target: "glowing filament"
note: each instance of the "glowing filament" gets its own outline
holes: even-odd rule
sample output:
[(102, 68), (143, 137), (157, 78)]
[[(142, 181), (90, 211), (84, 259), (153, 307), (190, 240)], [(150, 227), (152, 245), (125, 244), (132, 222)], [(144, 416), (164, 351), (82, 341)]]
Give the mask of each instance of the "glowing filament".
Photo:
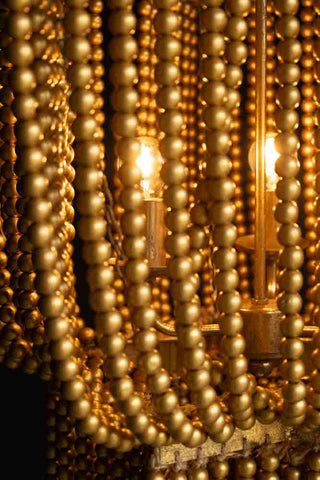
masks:
[[(279, 155), (275, 147), (275, 137), (268, 137), (266, 140), (265, 150), (266, 172), (266, 187), (267, 191), (275, 191), (278, 179), (278, 175), (276, 174), (275, 167), (276, 162)], [(255, 171), (255, 163), (256, 145), (255, 141), (250, 148), (249, 153), (249, 164), (253, 171)]]
[(161, 197), (163, 183), (160, 175), (160, 171), (163, 163), (163, 159), (158, 148), (158, 144), (155, 139), (146, 137), (141, 137), (139, 138), (141, 146), (140, 153), (136, 161), (136, 163), (140, 170), (142, 178), (140, 184), (145, 198), (157, 198)]

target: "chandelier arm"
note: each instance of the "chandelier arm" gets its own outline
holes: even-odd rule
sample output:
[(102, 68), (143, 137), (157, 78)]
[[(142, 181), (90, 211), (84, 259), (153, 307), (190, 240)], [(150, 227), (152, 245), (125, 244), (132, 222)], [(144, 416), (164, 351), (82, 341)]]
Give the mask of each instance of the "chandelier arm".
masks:
[[(298, 101), (292, 106), (288, 105), (288, 99), (285, 93), (285, 89), (292, 88), (298, 93), (298, 87), (294, 86), (300, 81), (300, 70), (298, 63), (302, 52), (300, 43), (296, 37), (298, 32), (288, 35), (285, 29), (291, 19), (291, 15), (296, 15), (298, 7), (286, 0), (276, 4), (276, 12), (279, 18), (276, 23), (276, 27), (280, 40), (277, 50), (278, 64), (276, 73), (283, 95), (280, 99), (280, 103), (275, 116), (275, 120), (278, 133), (275, 142), (276, 149), (280, 155), (276, 163), (275, 170), (280, 178), (278, 182), (276, 191), (279, 201), (275, 213), (275, 218), (281, 224), (278, 233), (278, 239), (283, 248), (280, 254), (279, 261), (281, 270), (279, 282), (280, 286), (280, 293), (277, 300), (278, 307), (284, 316), (281, 327), (284, 338), (281, 347), (284, 358), (281, 368), (281, 373), (286, 381), (282, 390), (283, 398), (283, 423), (290, 425), (296, 425), (304, 422), (306, 412), (305, 387), (302, 378), (305, 374), (305, 366), (301, 357), (303, 353), (303, 343), (299, 337), (303, 329), (303, 323), (300, 313), (302, 302), (299, 292), (303, 282), (300, 268), (303, 262), (303, 252), (299, 244), (301, 233), (299, 226), (295, 223), (298, 216), (298, 208), (296, 202), (300, 189), (299, 182), (295, 179), (298, 169), (297, 149), (299, 140), (294, 132), (298, 125), (297, 119), (294, 111), (297, 107)], [(294, 80), (286, 82), (280, 74), (291, 67), (296, 73)], [(295, 166), (291, 172), (288, 166), (289, 161)]]
[[(204, 337), (209, 336), (223, 335), (222, 334), (221, 330), (218, 324), (205, 324), (200, 326), (199, 327), (201, 331), (201, 332)], [(166, 323), (164, 323), (160, 320), (158, 318), (155, 322), (155, 328), (162, 333), (163, 333), (169, 336), (173, 336), (175, 337), (177, 336), (176, 329), (172, 326)]]

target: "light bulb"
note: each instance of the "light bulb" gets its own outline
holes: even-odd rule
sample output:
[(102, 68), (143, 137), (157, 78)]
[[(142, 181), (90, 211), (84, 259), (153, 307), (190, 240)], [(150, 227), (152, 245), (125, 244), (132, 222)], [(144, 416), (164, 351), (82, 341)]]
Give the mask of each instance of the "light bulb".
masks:
[[(265, 155), (266, 163), (265, 167), (266, 173), (266, 187), (267, 191), (275, 191), (276, 189), (278, 178), (279, 178), (275, 170), (275, 164), (279, 155), (275, 147), (275, 136), (270, 136), (266, 138), (265, 151)], [(249, 150), (249, 164), (252, 170), (255, 171), (256, 161), (255, 163), (256, 151), (256, 142), (253, 142)]]
[(164, 185), (160, 173), (163, 163), (163, 158), (159, 150), (157, 140), (149, 137), (139, 137), (138, 140), (140, 141), (141, 147), (140, 153), (136, 161), (136, 163), (140, 170), (142, 178), (140, 183), (143, 193), (145, 199), (154, 199), (161, 198)]
[[(136, 137), (140, 144), (140, 151), (135, 161), (136, 166), (138, 167), (141, 173), (140, 185), (144, 199), (143, 206), (140, 212), (145, 214), (145, 224), (146, 252), (146, 257), (151, 268), (165, 268), (166, 264), (166, 251), (164, 246), (164, 242), (166, 235), (165, 219), (166, 209), (163, 199), (164, 182), (162, 180), (160, 172), (164, 162), (164, 160), (159, 150), (158, 140), (150, 137)], [(121, 160), (118, 158), (118, 169), (121, 165)]]

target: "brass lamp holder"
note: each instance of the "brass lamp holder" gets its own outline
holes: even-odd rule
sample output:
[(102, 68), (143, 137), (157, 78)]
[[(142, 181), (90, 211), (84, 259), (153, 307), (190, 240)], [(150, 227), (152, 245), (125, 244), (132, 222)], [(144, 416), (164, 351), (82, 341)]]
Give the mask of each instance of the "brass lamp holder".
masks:
[[(280, 322), (282, 315), (277, 306), (276, 298), (277, 272), (277, 261), (281, 247), (276, 237), (277, 225), (270, 225), (268, 221), (268, 234), (266, 238), (266, 279), (267, 297), (264, 302), (258, 302), (253, 298), (244, 300), (240, 311), (243, 319), (243, 328), (242, 333), (246, 342), (246, 355), (250, 360), (252, 372), (259, 376), (267, 375), (278, 362), (281, 357), (280, 346), (281, 340), (283, 336), (280, 329)], [(247, 235), (238, 238), (236, 245), (237, 248), (250, 254), (254, 254), (255, 248), (255, 235)], [(303, 250), (309, 245), (307, 239), (301, 239), (300, 245)]]

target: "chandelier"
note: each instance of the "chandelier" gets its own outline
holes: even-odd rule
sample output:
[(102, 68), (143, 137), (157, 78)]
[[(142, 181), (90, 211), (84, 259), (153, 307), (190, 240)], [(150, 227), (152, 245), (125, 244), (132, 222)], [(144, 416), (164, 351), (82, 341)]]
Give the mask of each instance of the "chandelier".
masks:
[(303, 473), (310, 480), (320, 479), (320, 242), (320, 182), (317, 173), (320, 169), (320, 4), (318, 0), (111, 0), (102, 0), (5, 0), (1, 8), (1, 87), (0, 91), (1, 231), (0, 356), (4, 366), (37, 375), (49, 384), (48, 411), (48, 478), (74, 479), (145, 478), (156, 480), (222, 480), (233, 474), (242, 480), (254, 478), (298, 480)]

